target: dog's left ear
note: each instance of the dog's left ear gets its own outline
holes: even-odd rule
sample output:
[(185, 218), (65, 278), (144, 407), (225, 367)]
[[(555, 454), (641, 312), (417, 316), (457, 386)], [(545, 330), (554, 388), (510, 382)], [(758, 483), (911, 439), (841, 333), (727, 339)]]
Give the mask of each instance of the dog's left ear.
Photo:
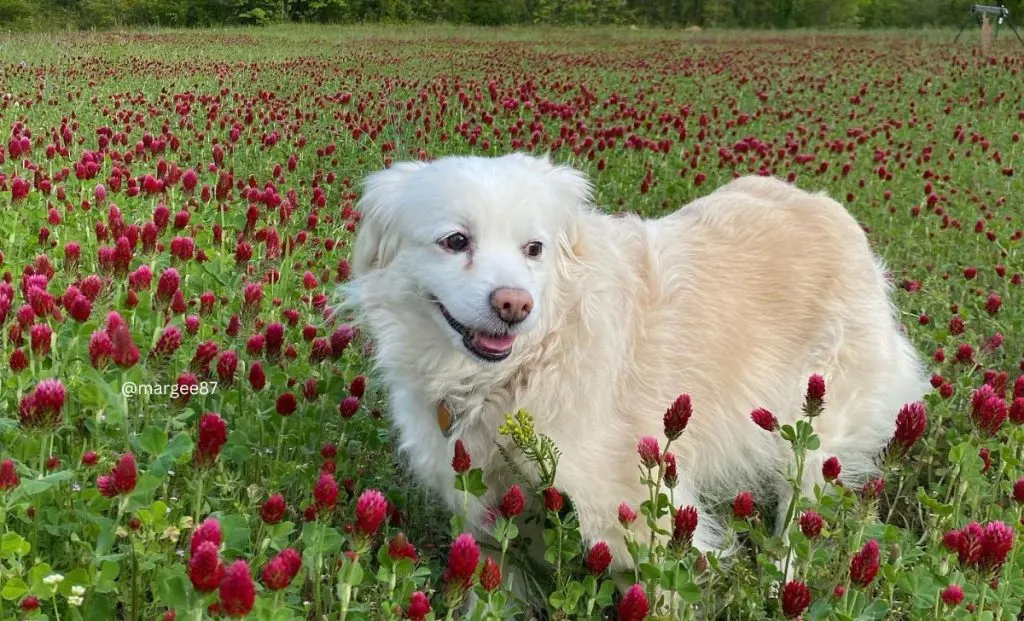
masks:
[(516, 152), (505, 157), (517, 159), (528, 166), (535, 172), (545, 175), (551, 180), (558, 196), (559, 205), (575, 209), (589, 205), (592, 198), (593, 187), (585, 173), (571, 166), (557, 164), (552, 161), (549, 154), (539, 155), (531, 155), (520, 152)]
[(560, 195), (560, 204), (575, 210), (589, 206), (592, 200), (593, 186), (585, 173), (571, 166), (553, 165), (550, 174)]
[(558, 198), (558, 204), (561, 209), (559, 232), (556, 243), (568, 259), (577, 260), (581, 257), (583, 246), (579, 224), (581, 213), (590, 209), (593, 193), (593, 186), (586, 174), (572, 166), (554, 164), (546, 155), (543, 160), (547, 168), (547, 174), (552, 181)]
[(591, 205), (593, 186), (586, 174), (572, 166), (555, 164), (549, 154), (535, 155), (520, 152), (504, 156), (519, 161), (534, 172), (547, 177), (556, 194), (556, 202), (561, 211), (559, 221), (559, 230), (556, 241), (560, 251), (569, 259), (577, 259), (581, 256), (582, 244), (579, 227), (579, 217), (581, 212), (589, 209)]
[(397, 211), (402, 208), (401, 197), (406, 194), (403, 190), (405, 185), (413, 173), (426, 165), (421, 161), (396, 163), (389, 168), (372, 173), (365, 180), (363, 194), (357, 204), (357, 209), (361, 214), (352, 255), (352, 268), (353, 276), (358, 277), (373, 269), (384, 267), (393, 259), (397, 251), (398, 238), (392, 230)]

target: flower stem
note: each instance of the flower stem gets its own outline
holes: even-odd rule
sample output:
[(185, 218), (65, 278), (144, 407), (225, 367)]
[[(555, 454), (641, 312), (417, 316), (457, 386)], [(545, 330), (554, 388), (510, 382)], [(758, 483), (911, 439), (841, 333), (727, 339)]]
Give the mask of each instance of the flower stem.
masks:
[(340, 612), (339, 617), (340, 621), (346, 621), (351, 595), (351, 586), (346, 582), (342, 583), (340, 597)]
[(593, 614), (593, 609), (596, 604), (596, 598), (598, 587), (597, 585), (598, 581), (595, 576), (595, 579), (590, 590), (589, 596), (587, 601), (586, 614), (586, 618), (592, 618)]
[(199, 518), (204, 490), (205, 476), (205, 471), (201, 469), (198, 479), (195, 492), (193, 507), (193, 529), (199, 526)]
[[(340, 609), (340, 613), (339, 617), (340, 621), (346, 621), (352, 594), (352, 588), (350, 583), (354, 566), (357, 561), (351, 561), (345, 565), (345, 569), (341, 577), (341, 583), (339, 591)], [(392, 592), (394, 587), (392, 586)]]
[(562, 555), (563, 533), (561, 519), (556, 515), (557, 554), (556, 559), (556, 583), (559, 589), (564, 588), (564, 586), (562, 579)]
[(389, 572), (389, 579), (387, 597), (387, 601), (392, 601), (394, 594), (395, 589), (397, 585), (397, 577), (396, 572), (393, 570)]
[(905, 474), (900, 477), (900, 482), (895, 495), (889, 506), (890, 507), (886, 518), (885, 523), (889, 523), (893, 514), (896, 509), (898, 500), (903, 490), (908, 477)]
[(284, 440), (285, 436), (285, 424), (288, 417), (284, 416), (286, 417), (282, 417), (281, 426), (279, 432), (277, 447), (275, 453), (275, 463), (280, 462), (281, 453)]
[(38, 478), (40, 479), (44, 478), (47, 455), (47, 440), (50, 434), (40, 437), (39, 473)]
[[(125, 433), (125, 438), (126, 446), (130, 446), (132, 434), (131, 427), (132, 429), (130, 409), (127, 396), (122, 389), (121, 393), (121, 397), (123, 413), (123, 421)], [(124, 386), (127, 379), (127, 372), (122, 369), (121, 376), (121, 386)]]
[[(651, 509), (650, 522), (651, 532), (649, 540), (649, 552), (653, 553), (656, 541), (656, 528), (658, 521), (658, 500), (660, 488), (663, 480), (664, 472), (665, 455), (667, 455), (672, 442), (671, 438), (666, 443), (658, 462), (657, 474), (656, 478), (651, 478), (652, 469), (648, 467), (647, 471), (649, 496), (651, 503)], [(670, 507), (669, 511), (670, 523), (672, 516), (672, 511), (674, 507)]]
[(317, 522), (318, 527), (314, 541), (314, 549), (316, 552), (314, 567), (316, 573), (314, 577), (314, 596), (316, 615), (319, 619), (321, 615), (321, 588), (320, 588), (323, 558), (321, 547), (321, 542), (323, 529), (323, 525)]
[[(648, 484), (648, 498), (650, 502), (650, 517), (649, 515), (650, 525), (649, 550), (653, 553), (656, 539), (656, 532), (655, 527), (657, 523), (657, 487), (658, 483), (651, 477), (652, 469), (648, 467), (647, 472)], [(659, 472), (657, 481), (661, 480), (661, 472), (659, 467)]]
[(132, 567), (132, 583), (131, 587), (132, 593), (131, 617), (132, 621), (138, 620), (139, 600), (139, 580), (138, 571), (139, 573), (138, 561), (134, 544), (131, 534), (130, 528), (128, 539), (131, 551)]
[(967, 481), (960, 478), (961, 471), (958, 463), (955, 467), (956, 472), (952, 481), (952, 485), (954, 490), (953, 505), (953, 512), (950, 514), (955, 521), (959, 515), (963, 496), (967, 488)]
[[(805, 458), (802, 450), (796, 453), (797, 472), (795, 481), (793, 484), (793, 493), (788, 506), (786, 515), (780, 530), (785, 540), (788, 531), (795, 514), (796, 507), (800, 499)], [(790, 564), (792, 557), (792, 546), (786, 545), (786, 552), (785, 575), (788, 576)]]

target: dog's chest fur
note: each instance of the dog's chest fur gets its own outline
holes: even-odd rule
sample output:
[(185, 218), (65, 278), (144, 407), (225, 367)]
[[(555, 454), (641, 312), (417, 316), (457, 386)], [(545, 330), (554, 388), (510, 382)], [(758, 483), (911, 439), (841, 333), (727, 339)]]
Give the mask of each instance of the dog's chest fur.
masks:
[[(577, 504), (581, 519), (588, 522), (599, 508), (588, 506), (588, 496), (598, 480), (620, 500), (633, 500), (636, 491), (635, 468), (613, 466), (629, 464), (634, 440), (624, 417), (615, 408), (595, 411), (594, 403), (617, 403), (618, 382), (608, 380), (621, 374), (594, 374), (594, 360), (604, 360), (607, 368), (626, 363), (624, 358), (600, 347), (601, 341), (594, 341), (594, 347), (580, 347), (580, 338), (562, 333), (568, 340), (538, 343), (522, 351), (524, 356), (507, 365), (482, 366), (467, 363), (461, 351), (441, 365), (433, 356), (420, 357), (412, 368), (396, 369), (388, 383), (392, 388), (392, 412), (400, 437), (400, 447), (416, 476), (454, 508), (463, 506), (461, 493), (454, 489), (455, 477), (451, 464), (456, 440), (462, 440), (475, 468), (482, 467), (489, 494), (469, 504), (470, 522), (478, 521), (486, 509), (495, 507), (508, 487), (516, 483), (538, 485), (537, 467), (526, 462), (507, 438), (498, 430), (506, 417), (523, 408), (534, 418), (536, 432), (550, 437), (561, 452), (556, 485)], [(438, 424), (437, 403), (443, 399), (456, 419), (448, 438)], [(512, 456), (515, 466), (510, 468), (505, 456)], [(498, 444), (510, 447), (503, 456)], [(603, 507), (602, 513), (614, 513), (614, 508)], [(564, 347), (570, 341), (575, 347)]]

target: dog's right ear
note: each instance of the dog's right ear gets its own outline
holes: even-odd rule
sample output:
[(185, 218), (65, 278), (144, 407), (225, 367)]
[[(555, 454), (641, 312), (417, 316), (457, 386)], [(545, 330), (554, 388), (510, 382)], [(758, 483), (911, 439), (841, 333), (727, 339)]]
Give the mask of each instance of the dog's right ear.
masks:
[(357, 204), (357, 209), (361, 215), (352, 255), (352, 268), (353, 276), (359, 277), (371, 270), (385, 267), (394, 257), (397, 251), (398, 238), (393, 229), (397, 211), (401, 208), (400, 200), (404, 187), (412, 173), (426, 165), (421, 161), (396, 163), (389, 168), (372, 173), (365, 180), (363, 193)]

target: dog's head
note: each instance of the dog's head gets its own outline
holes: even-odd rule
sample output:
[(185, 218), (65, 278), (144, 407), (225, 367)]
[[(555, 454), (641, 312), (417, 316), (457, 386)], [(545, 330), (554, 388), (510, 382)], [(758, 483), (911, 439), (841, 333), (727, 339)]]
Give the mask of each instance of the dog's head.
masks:
[(399, 305), (404, 318), (415, 317), (418, 326), (436, 333), (437, 343), (461, 348), (476, 359), (494, 362), (506, 359), (512, 352), (517, 338), (536, 329), (543, 315), (554, 305), (552, 283), (573, 258), (580, 210), (589, 202), (590, 185), (584, 175), (571, 167), (554, 165), (547, 159), (517, 153), (499, 157), (448, 157), (429, 162), (403, 162), (368, 176), (358, 208), (362, 215), (353, 252), (353, 275), (358, 279), (372, 276), (377, 290), (389, 292), (385, 304)]

